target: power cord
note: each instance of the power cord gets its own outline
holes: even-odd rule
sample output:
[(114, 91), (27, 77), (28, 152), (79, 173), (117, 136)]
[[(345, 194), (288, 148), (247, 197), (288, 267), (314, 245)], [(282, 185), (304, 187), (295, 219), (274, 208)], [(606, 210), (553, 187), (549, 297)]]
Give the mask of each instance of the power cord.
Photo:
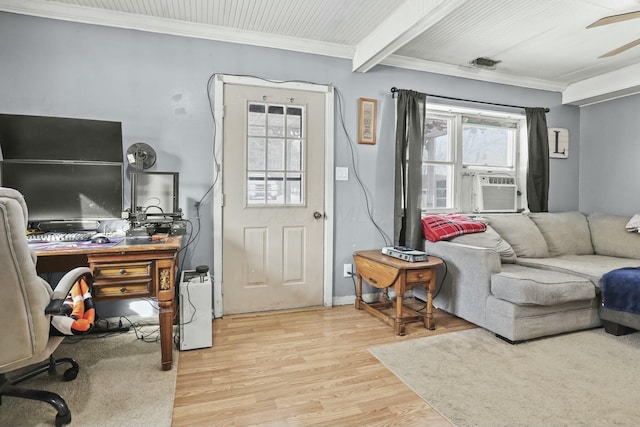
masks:
[(355, 160), (355, 150), (353, 141), (349, 134), (344, 120), (343, 105), (343, 97), (341, 92), (338, 88), (334, 88), (337, 95), (336, 98), (338, 102), (340, 121), (343, 131), (347, 139), (350, 152), (350, 157), (354, 175), (360, 187), (365, 199), (365, 208), (370, 221), (374, 226), (384, 241), (384, 246), (391, 246), (390, 242), (391, 240), (381, 228), (374, 219), (371, 211), (370, 202), (367, 190), (359, 175)]

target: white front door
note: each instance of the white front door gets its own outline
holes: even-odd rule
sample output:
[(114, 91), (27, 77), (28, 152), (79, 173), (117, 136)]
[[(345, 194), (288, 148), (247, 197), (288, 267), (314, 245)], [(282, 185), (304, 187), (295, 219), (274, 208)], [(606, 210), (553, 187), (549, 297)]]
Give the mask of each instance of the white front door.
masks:
[(222, 273), (224, 314), (230, 314), (296, 308), (323, 305), (324, 300), (325, 174), (325, 94), (317, 92), (228, 84), (224, 84), (224, 123), (222, 181), (223, 202), (222, 215)]

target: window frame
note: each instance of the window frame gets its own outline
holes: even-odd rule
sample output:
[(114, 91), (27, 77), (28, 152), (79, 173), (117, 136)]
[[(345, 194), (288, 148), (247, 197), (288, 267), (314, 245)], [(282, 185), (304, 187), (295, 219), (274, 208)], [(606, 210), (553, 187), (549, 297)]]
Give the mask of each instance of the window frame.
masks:
[[(451, 189), (451, 196), (452, 206), (445, 208), (426, 208), (423, 201), (422, 214), (441, 213), (455, 213), (472, 212), (473, 208), (471, 200), (474, 191), (473, 180), (474, 175), (485, 173), (508, 174), (515, 177), (519, 195), (518, 209), (527, 209), (525, 181), (528, 157), (526, 125), (526, 115), (486, 109), (479, 109), (432, 103), (425, 103), (425, 127), (428, 118), (434, 116), (449, 119), (451, 124), (449, 144), (450, 161), (422, 160), (423, 169), (426, 165), (449, 165), (453, 166)], [(470, 165), (463, 164), (463, 116), (469, 116), (507, 122), (515, 128), (514, 141), (511, 154), (513, 162), (513, 167)], [(429, 190), (423, 187), (423, 194)]]

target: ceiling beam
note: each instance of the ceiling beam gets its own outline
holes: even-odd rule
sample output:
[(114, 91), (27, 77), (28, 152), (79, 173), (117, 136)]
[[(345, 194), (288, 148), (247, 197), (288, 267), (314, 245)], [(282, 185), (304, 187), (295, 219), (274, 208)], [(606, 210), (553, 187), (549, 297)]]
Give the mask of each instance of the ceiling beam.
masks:
[(355, 72), (366, 72), (396, 51), (434, 25), (469, 0), (407, 0), (384, 21), (370, 32), (356, 47), (351, 69)]
[(607, 101), (618, 98), (635, 94), (640, 93), (640, 64), (635, 64), (610, 72), (606, 73), (570, 84), (562, 93), (562, 103), (581, 106)]

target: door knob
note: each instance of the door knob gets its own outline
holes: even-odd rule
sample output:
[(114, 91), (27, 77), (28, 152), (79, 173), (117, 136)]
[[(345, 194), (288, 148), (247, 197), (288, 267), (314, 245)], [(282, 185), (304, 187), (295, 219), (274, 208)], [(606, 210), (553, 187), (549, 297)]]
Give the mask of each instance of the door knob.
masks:
[(316, 211), (315, 213), (314, 211), (313, 217), (316, 219), (321, 219), (323, 215), (321, 213)]

